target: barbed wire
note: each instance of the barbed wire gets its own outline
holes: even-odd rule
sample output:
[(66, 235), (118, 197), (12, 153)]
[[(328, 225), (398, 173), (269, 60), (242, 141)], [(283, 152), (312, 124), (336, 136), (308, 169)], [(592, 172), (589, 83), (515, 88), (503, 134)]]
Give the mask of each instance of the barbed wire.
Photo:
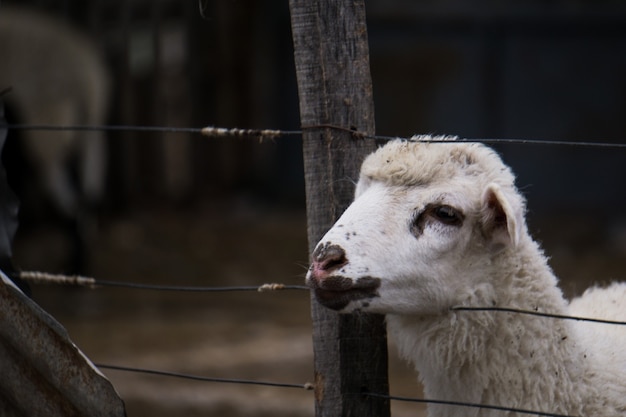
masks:
[[(402, 140), (410, 140), (410, 137), (404, 137), (384, 135), (371, 135), (357, 130), (329, 124), (306, 126), (302, 126), (300, 130), (256, 129), (225, 128), (208, 126), (199, 128), (187, 127), (147, 126), (125, 125), (61, 125), (39, 124), (0, 124), (0, 127), (16, 130), (78, 131), (142, 132), (163, 133), (186, 133), (199, 134), (213, 138), (227, 138), (231, 137), (238, 138), (252, 137), (257, 138), (261, 142), (268, 139), (290, 136), (300, 136), (308, 130), (332, 129), (351, 133), (356, 138), (360, 139), (367, 138), (381, 141)], [(501, 144), (542, 145), (557, 146), (588, 147), (618, 149), (626, 149), (626, 143), (580, 141), (504, 138), (458, 138), (454, 142), (471, 143)], [(424, 138), (422, 141), (428, 143), (447, 143), (451, 141), (432, 138), (428, 140)]]
[(100, 287), (114, 287), (132, 289), (183, 292), (222, 292), (253, 291), (262, 292), (288, 290), (309, 290), (308, 287), (301, 285), (289, 285), (278, 283), (266, 283), (261, 285), (247, 286), (224, 286), (216, 287), (163, 285), (103, 280), (77, 275), (73, 275), (53, 274), (35, 271), (21, 271), (18, 276), (23, 280), (33, 284), (48, 284), (74, 286), (86, 287), (92, 289)]

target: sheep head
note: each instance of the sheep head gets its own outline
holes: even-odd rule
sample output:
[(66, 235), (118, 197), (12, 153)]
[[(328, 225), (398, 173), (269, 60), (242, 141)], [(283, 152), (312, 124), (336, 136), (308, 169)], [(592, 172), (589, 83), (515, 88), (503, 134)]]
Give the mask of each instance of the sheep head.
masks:
[(392, 141), (366, 158), (362, 166), (354, 201), (316, 247), (307, 277), (307, 283), (321, 304), (342, 312), (362, 311), (398, 314), (435, 314), (462, 302), (475, 287), (489, 284), (493, 260), (507, 250), (515, 250), (526, 230), (524, 222), (524, 200), (515, 188), (513, 175), (493, 150), (479, 144), (459, 143), (448, 137), (445, 143), (428, 143), (423, 140), (431, 137), (419, 137), (409, 141)]

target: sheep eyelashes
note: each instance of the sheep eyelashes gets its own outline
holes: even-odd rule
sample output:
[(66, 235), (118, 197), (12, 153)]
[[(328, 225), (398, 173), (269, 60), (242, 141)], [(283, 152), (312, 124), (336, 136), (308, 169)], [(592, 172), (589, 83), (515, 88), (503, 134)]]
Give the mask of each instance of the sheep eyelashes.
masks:
[[(530, 238), (525, 221), (525, 201), (514, 185), (514, 175), (494, 151), (482, 145), (456, 142), (454, 138), (425, 136), (406, 141), (392, 141), (369, 156), (362, 165), (353, 203), (321, 240), (314, 254), (306, 281), (322, 305), (344, 313), (363, 311), (386, 314), (389, 331), (401, 354), (415, 366), (427, 398), (510, 407), (574, 416), (626, 416), (626, 353), (621, 349), (626, 343), (626, 330), (622, 327), (489, 311), (455, 311), (450, 308), (495, 306), (621, 321), (626, 320), (626, 283), (614, 284), (608, 289), (592, 289), (568, 305), (539, 246)], [(431, 404), (428, 416), (514, 416), (511, 412)], [(432, 138), (446, 143), (428, 143)]]

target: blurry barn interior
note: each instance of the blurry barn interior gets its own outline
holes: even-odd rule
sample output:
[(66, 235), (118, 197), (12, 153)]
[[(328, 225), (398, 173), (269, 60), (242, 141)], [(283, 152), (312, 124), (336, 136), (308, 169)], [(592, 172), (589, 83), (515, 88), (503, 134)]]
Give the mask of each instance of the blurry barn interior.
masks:
[[(19, 229), (14, 242), (14, 260), (18, 268), (56, 273), (78, 273), (106, 280), (175, 285), (259, 285), (270, 281), (301, 285), (308, 263), (303, 167), (300, 138), (291, 136), (260, 142), (255, 138), (207, 138), (195, 133), (144, 132), (133, 130), (107, 131), (94, 140), (87, 131), (69, 133), (10, 129), (2, 157), (11, 183), (21, 200)], [(3, 96), (8, 124), (42, 124), (299, 129), (298, 99), (287, 1), (225, 0), (88, 0), (0, 1), (0, 91), (10, 88)], [(405, 137), (418, 133), (452, 134), (467, 138), (506, 138), (626, 144), (626, 7), (622, 2), (582, 0), (493, 2), (488, 0), (373, 0), (366, 1), (377, 132), (382, 135)], [(313, 379), (308, 292), (195, 294), (113, 289), (90, 290), (33, 285), (33, 299), (60, 321), (80, 348), (95, 362), (235, 378), (304, 383)], [(518, 176), (518, 185), (528, 199), (530, 232), (542, 243), (567, 295), (578, 294), (592, 282), (608, 282), (626, 277), (626, 149), (537, 145), (497, 144), (496, 148)], [(182, 415), (313, 416), (313, 394), (271, 388), (212, 384), (107, 371), (132, 417)], [(391, 394), (418, 396), (420, 391), (413, 372), (390, 352)], [(421, 405), (392, 404), (393, 416), (422, 415)], [(45, 140), (64, 142), (63, 148), (37, 150)], [(48, 47), (41, 47), (38, 36), (47, 39)]]

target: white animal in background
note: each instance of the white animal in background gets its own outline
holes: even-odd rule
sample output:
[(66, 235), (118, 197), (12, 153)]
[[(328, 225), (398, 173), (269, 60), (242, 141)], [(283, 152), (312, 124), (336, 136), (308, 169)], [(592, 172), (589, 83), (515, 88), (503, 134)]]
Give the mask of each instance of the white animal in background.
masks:
[[(0, 12), (0, 90), (11, 87), (11, 92), (2, 98), (20, 117), (20, 122), (25, 124), (76, 125), (105, 125), (109, 103), (109, 75), (106, 67), (96, 48), (85, 35), (54, 19), (25, 8), (6, 7), (2, 4)], [(87, 213), (87, 206), (97, 204), (104, 194), (106, 167), (106, 148), (102, 132), (72, 131), (44, 131), (26, 130), (20, 132), (23, 152), (34, 168), (38, 182), (58, 211), (68, 219), (78, 220)], [(78, 179), (78, 185), (72, 178), (71, 162), (75, 162)]]
[[(500, 406), (579, 417), (626, 416), (626, 330), (623, 326), (583, 322), (494, 311), (457, 311), (454, 307), (502, 307), (557, 314), (626, 321), (626, 283), (614, 284), (606, 289), (593, 289), (569, 305), (556, 285), (557, 281), (538, 245), (530, 238), (525, 221), (525, 201), (515, 187), (513, 174), (494, 151), (482, 145), (454, 142), (454, 138), (436, 137), (446, 143), (424, 143), (433, 138), (425, 136), (408, 141), (392, 141), (368, 157), (362, 165), (355, 200), (317, 246), (306, 280), (321, 304), (342, 312), (369, 312), (386, 314), (388, 327), (402, 355), (413, 363), (425, 388), (425, 398)], [(488, 409), (430, 404), (428, 416), (504, 416), (525, 415)]]

